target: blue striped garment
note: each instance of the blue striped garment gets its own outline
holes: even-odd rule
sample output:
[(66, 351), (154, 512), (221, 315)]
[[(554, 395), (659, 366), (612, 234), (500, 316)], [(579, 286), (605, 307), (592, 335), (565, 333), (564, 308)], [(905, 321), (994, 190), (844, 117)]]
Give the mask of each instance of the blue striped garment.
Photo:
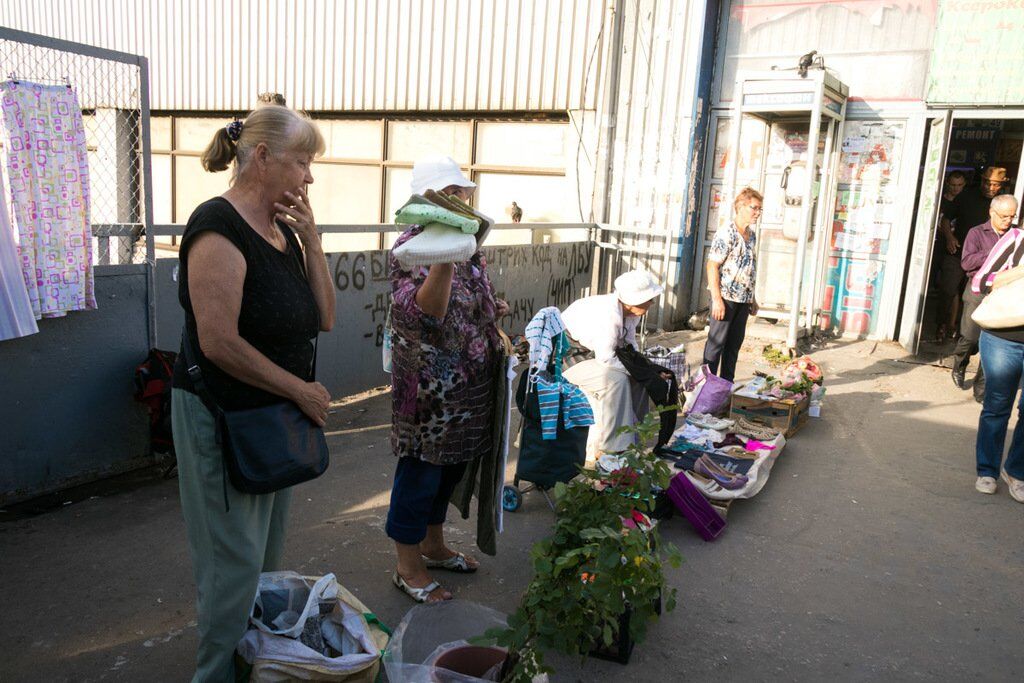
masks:
[(551, 382), (538, 376), (536, 387), (541, 418), (542, 436), (543, 440), (554, 440), (557, 436), (558, 417), (563, 396), (565, 407), (562, 411), (563, 423), (566, 429), (589, 426), (595, 423), (593, 411), (586, 396), (578, 386), (564, 381)]

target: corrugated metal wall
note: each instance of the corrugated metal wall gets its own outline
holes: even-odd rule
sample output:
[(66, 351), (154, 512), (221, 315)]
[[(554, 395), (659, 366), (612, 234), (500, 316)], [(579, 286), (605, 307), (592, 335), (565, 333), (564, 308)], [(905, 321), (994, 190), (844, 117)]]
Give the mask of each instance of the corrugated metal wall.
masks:
[[(151, 64), (151, 107), (157, 110), (244, 110), (252, 107), (257, 92), (282, 92), (296, 108), (321, 111), (559, 111), (595, 108), (597, 84), (601, 82), (606, 3), (601, 0), (169, 0), (6, 0), (0, 4), (0, 24), (17, 29), (148, 56)], [(583, 81), (589, 65), (590, 86)]]
[(705, 2), (698, 0), (629, 0), (623, 3), (622, 53), (612, 147), (607, 162), (609, 171), (606, 222), (624, 229), (619, 241), (624, 248), (613, 272), (642, 266), (662, 275), (668, 288), (664, 300), (665, 308), (648, 316), (663, 327), (681, 316), (689, 301), (677, 288), (687, 277), (678, 271), (681, 222), (693, 171), (688, 157), (694, 124), (693, 113), (703, 28)]

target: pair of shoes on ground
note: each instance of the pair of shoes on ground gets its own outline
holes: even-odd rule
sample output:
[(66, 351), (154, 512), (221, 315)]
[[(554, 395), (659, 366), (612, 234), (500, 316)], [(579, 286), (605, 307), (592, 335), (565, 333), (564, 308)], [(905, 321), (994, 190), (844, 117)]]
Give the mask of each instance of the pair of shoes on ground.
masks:
[(735, 424), (733, 420), (722, 418), (718, 418), (711, 414), (697, 413), (693, 413), (686, 416), (686, 421), (693, 425), (703, 429), (708, 429), (716, 431), (726, 431)]
[(707, 498), (715, 500), (732, 500), (742, 495), (742, 490), (730, 490), (724, 488), (716, 482), (692, 471), (684, 470), (683, 473), (690, 482)]
[(771, 442), (778, 438), (779, 433), (766, 426), (752, 422), (740, 416), (736, 421), (733, 431), (763, 442)]
[[(1024, 503), (1024, 480), (1016, 479), (1003, 470), (1001, 473), (1001, 477), (1008, 486), (1008, 491), (1012, 498), (1018, 502)], [(982, 493), (991, 495), (996, 493), (997, 489), (997, 483), (995, 477), (985, 476), (979, 476), (976, 481), (976, 490)]]
[(735, 490), (743, 488), (750, 481), (746, 475), (734, 473), (724, 469), (706, 455), (702, 455), (694, 464), (693, 471), (713, 481), (723, 488), (730, 490)]
[[(428, 569), (441, 569), (458, 573), (475, 573), (479, 567), (471, 565), (465, 555), (459, 551), (444, 560), (434, 560), (424, 556), (424, 563)], [(438, 582), (432, 580), (424, 587), (415, 587), (408, 583), (396, 570), (393, 574), (392, 581), (394, 585), (412, 598), (416, 603), (423, 603), (430, 602), (430, 596), (434, 591), (442, 588)], [(441, 598), (440, 602), (453, 598)]]

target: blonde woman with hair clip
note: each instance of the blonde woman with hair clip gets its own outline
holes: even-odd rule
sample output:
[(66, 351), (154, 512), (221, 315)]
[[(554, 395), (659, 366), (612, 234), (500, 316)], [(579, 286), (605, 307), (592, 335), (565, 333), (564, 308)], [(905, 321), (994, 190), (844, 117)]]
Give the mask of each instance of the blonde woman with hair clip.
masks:
[(335, 294), (306, 190), (313, 181), (312, 160), (324, 152), (324, 141), (313, 121), (285, 107), (267, 104), (218, 130), (202, 157), (203, 167), (211, 173), (231, 169), (231, 189), (199, 205), (190, 217), (180, 247), (179, 300), (185, 312), (183, 351), (176, 362), (172, 395), (173, 430), (178, 462), (180, 497), (196, 582), (199, 640), (194, 681), (234, 681), (233, 653), (244, 633), (260, 573), (279, 568), (291, 489), (256, 495), (242, 492), (227, 484), (223, 452), (217, 438), (214, 415), (198, 393), (186, 360), (187, 347), (201, 373), (203, 394), (224, 411), (256, 409), (290, 400), (317, 425), (325, 424), (330, 397), (325, 387), (313, 380), (314, 338), (334, 324)]

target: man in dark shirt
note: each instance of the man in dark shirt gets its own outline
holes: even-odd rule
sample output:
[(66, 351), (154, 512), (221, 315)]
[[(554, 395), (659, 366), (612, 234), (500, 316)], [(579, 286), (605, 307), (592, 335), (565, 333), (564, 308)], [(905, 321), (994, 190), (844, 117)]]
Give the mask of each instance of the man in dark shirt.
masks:
[(946, 178), (943, 193), (940, 202), (940, 212), (944, 215), (948, 214), (954, 201), (960, 194), (966, 186), (967, 179), (965, 174), (961, 171), (952, 171)]
[[(970, 280), (982, 266), (992, 248), (1003, 234), (1008, 230), (1017, 214), (1018, 203), (1014, 195), (1004, 194), (996, 197), (990, 201), (989, 220), (972, 228), (966, 236), (962, 248), (961, 265), (966, 274), (968, 283), (963, 292), (963, 313), (960, 325), (960, 337), (954, 351), (952, 375), (957, 388), (965, 389), (965, 372), (971, 356), (978, 352), (978, 341), (981, 331), (977, 324), (971, 319), (971, 315), (980, 303), (982, 296), (971, 291)], [(983, 371), (980, 366), (973, 385), (975, 399), (979, 402), (983, 401), (985, 384)]]
[(939, 284), (940, 296), (939, 325), (949, 330), (956, 330), (960, 299), (965, 283), (965, 274), (961, 264), (961, 256), (963, 243), (970, 229), (988, 220), (991, 200), (999, 194), (1008, 179), (1006, 169), (998, 167), (988, 167), (982, 172), (981, 183), (978, 188), (965, 190), (958, 195), (940, 221), (940, 233), (945, 243), (945, 252), (942, 264)]
[[(949, 173), (946, 178), (940, 202), (940, 217), (948, 214), (956, 197), (962, 192), (967, 182), (967, 176), (962, 172), (957, 170)], [(941, 283), (940, 279), (943, 263), (946, 259), (945, 239), (941, 229), (936, 231), (935, 238), (936, 243), (933, 249), (930, 267), (929, 281), (933, 283)], [(948, 326), (948, 303), (940, 296), (940, 310), (936, 318), (936, 341), (940, 344), (944, 342), (947, 335), (952, 335), (952, 331)]]

